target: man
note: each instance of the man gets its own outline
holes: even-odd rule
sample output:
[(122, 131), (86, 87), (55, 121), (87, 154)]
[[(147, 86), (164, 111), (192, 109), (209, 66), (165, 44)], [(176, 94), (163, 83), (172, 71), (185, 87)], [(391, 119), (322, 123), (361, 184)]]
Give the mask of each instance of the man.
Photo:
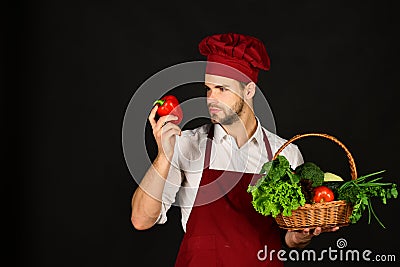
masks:
[[(212, 123), (191, 130), (183, 131), (176, 125), (169, 122), (178, 118), (172, 115), (167, 115), (155, 120), (157, 105), (152, 110), (149, 119), (158, 148), (158, 154), (132, 198), (132, 223), (136, 229), (147, 229), (158, 223), (166, 223), (168, 210), (173, 203), (177, 203), (181, 206), (182, 216), (182, 225), (185, 232), (175, 266), (278, 266), (284, 265), (277, 259), (268, 259), (267, 263), (257, 259), (257, 252), (267, 246), (269, 250), (278, 251), (284, 245), (290, 248), (303, 248), (310, 243), (312, 237), (321, 234), (321, 229), (317, 228), (313, 231), (306, 229), (301, 232), (289, 231), (283, 232), (271, 217), (258, 214), (251, 205), (251, 196), (246, 191), (248, 185), (255, 182), (263, 164), (272, 159), (273, 153), (277, 151), (286, 140), (264, 129), (254, 113), (253, 102), (259, 70), (269, 70), (270, 64), (269, 58), (263, 43), (254, 37), (232, 33), (215, 35), (204, 38), (199, 45), (200, 53), (207, 56), (205, 83), (207, 94), (207, 103)], [(302, 155), (296, 145), (290, 144), (282, 153), (289, 161), (293, 168), (303, 163)]]

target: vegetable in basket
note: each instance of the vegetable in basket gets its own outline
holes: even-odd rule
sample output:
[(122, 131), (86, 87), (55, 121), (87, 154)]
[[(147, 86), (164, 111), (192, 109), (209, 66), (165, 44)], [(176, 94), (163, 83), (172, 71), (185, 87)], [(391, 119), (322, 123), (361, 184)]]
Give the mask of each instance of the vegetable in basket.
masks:
[(295, 172), (295, 173), (299, 175), (301, 179), (308, 179), (312, 181), (312, 186), (314, 187), (321, 186), (324, 180), (324, 173), (320, 168), (319, 166), (312, 162), (306, 162), (296, 167)]
[(313, 201), (316, 203), (320, 203), (333, 201), (335, 199), (333, 191), (328, 187), (323, 185), (322, 185), (314, 188), (313, 193)]
[[(247, 192), (251, 193), (253, 198), (252, 204), (256, 211), (266, 216), (270, 215), (275, 218), (280, 214), (284, 216), (291, 216), (293, 211), (300, 207), (305, 205), (309, 196), (313, 197), (313, 203), (319, 203), (323, 197), (325, 202), (336, 200), (343, 200), (352, 205), (352, 212), (350, 218), (350, 223), (356, 223), (361, 217), (364, 210), (368, 209), (369, 218), (368, 223), (370, 223), (372, 214), (382, 227), (384, 226), (377, 216), (372, 207), (371, 198), (380, 198), (385, 205), (390, 198), (398, 198), (397, 185), (394, 183), (387, 183), (377, 182), (383, 178), (377, 178), (367, 181), (368, 178), (383, 172), (383, 171), (378, 172), (359, 177), (353, 180), (344, 182), (340, 177), (334, 179), (335, 181), (328, 180), (318, 187), (313, 187), (312, 181), (316, 180), (320, 182), (320, 174), (314, 175), (312, 179), (306, 179), (304, 175), (304, 170), (300, 172), (303, 176), (300, 175), (291, 168), (289, 163), (284, 156), (278, 155), (275, 159), (264, 164), (261, 171), (262, 176), (255, 185), (249, 185)], [(308, 171), (315, 174), (319, 172), (315, 164), (308, 163), (303, 166), (313, 166), (315, 172)], [(325, 192), (321, 192), (324, 197), (317, 194), (321, 188)], [(333, 182), (334, 190), (329, 188)]]
[(393, 198), (397, 198), (398, 195), (397, 186), (395, 183), (385, 183), (379, 182), (383, 177), (376, 178), (368, 181), (368, 179), (385, 171), (381, 171), (359, 177), (357, 179), (348, 181), (342, 184), (338, 189), (338, 199), (344, 200), (349, 203), (353, 204), (353, 210), (351, 215), (349, 219), (351, 223), (356, 223), (361, 217), (364, 210), (367, 209), (368, 211), (368, 224), (371, 220), (371, 215), (375, 216), (374, 217), (383, 228), (386, 228), (383, 224), (379, 219), (372, 206), (371, 200), (374, 198), (380, 199), (384, 205), (387, 203), (387, 199)]
[(247, 192), (251, 193), (253, 197), (252, 204), (256, 211), (266, 216), (270, 215), (275, 218), (279, 214), (281, 213), (285, 216), (290, 216), (293, 210), (295, 210), (299, 207), (304, 205), (306, 201), (299, 185), (300, 177), (293, 172), (287, 159), (283, 156), (278, 156), (275, 160), (267, 162), (262, 166), (261, 174), (265, 174), (257, 181), (256, 185), (249, 185)]
[(319, 166), (312, 162), (304, 162), (304, 163), (296, 167), (294, 171), (300, 178), (300, 183), (302, 191), (303, 194), (306, 200), (306, 203), (313, 203), (314, 201), (314, 196), (315, 188), (322, 185), (324, 181), (324, 173), (320, 168)]
[(333, 173), (329, 172), (325, 172), (324, 175), (324, 182), (336, 182), (345, 181), (341, 177)]

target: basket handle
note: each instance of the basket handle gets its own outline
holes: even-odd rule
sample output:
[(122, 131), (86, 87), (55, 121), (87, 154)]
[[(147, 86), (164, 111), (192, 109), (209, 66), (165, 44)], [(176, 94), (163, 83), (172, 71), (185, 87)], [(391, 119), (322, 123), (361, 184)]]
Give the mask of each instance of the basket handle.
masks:
[(299, 134), (293, 137), (284, 143), (278, 150), (275, 154), (273, 158), (274, 161), (277, 157), (283, 150), (286, 147), (291, 143), (299, 139), (306, 137), (313, 136), (322, 137), (330, 140), (334, 142), (340, 146), (346, 153), (349, 162), (351, 175), (352, 180), (355, 180), (357, 177), (357, 173), (354, 159), (351, 154), (350, 152), (343, 143), (336, 138), (330, 135), (321, 133), (308, 133), (304, 134)]

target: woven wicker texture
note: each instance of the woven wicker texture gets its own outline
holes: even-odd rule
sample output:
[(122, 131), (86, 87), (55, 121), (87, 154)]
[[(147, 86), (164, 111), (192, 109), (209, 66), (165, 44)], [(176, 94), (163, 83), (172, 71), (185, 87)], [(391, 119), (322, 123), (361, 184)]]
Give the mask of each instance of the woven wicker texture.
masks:
[[(284, 216), (280, 213), (275, 219), (281, 229), (301, 230), (307, 228), (312, 229), (318, 227), (327, 228), (337, 226), (345, 226), (349, 224), (349, 218), (352, 212), (352, 206), (344, 201), (342, 200), (328, 202), (311, 204), (306, 204), (293, 211), (291, 216)], [(293, 137), (284, 143), (275, 154), (273, 158), (274, 159), (291, 143), (302, 138), (313, 136), (314, 137), (322, 137), (332, 141), (339, 145), (345, 152), (350, 166), (350, 172), (352, 180), (357, 179), (357, 173), (354, 159), (350, 152), (344, 144), (336, 138), (330, 135), (321, 133), (309, 133), (305, 134), (300, 134)]]

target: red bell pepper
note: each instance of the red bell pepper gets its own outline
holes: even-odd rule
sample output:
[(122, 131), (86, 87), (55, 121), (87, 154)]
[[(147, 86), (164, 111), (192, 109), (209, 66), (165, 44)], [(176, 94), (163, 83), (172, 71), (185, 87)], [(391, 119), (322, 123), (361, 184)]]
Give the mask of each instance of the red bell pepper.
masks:
[(178, 117), (178, 119), (176, 120), (170, 121), (173, 123), (177, 125), (182, 121), (183, 117), (183, 113), (178, 101), (176, 97), (172, 95), (166, 95), (160, 99), (156, 101), (155, 101), (153, 105), (158, 105), (158, 106), (157, 114), (161, 117), (161, 116), (170, 115), (174, 115)]

